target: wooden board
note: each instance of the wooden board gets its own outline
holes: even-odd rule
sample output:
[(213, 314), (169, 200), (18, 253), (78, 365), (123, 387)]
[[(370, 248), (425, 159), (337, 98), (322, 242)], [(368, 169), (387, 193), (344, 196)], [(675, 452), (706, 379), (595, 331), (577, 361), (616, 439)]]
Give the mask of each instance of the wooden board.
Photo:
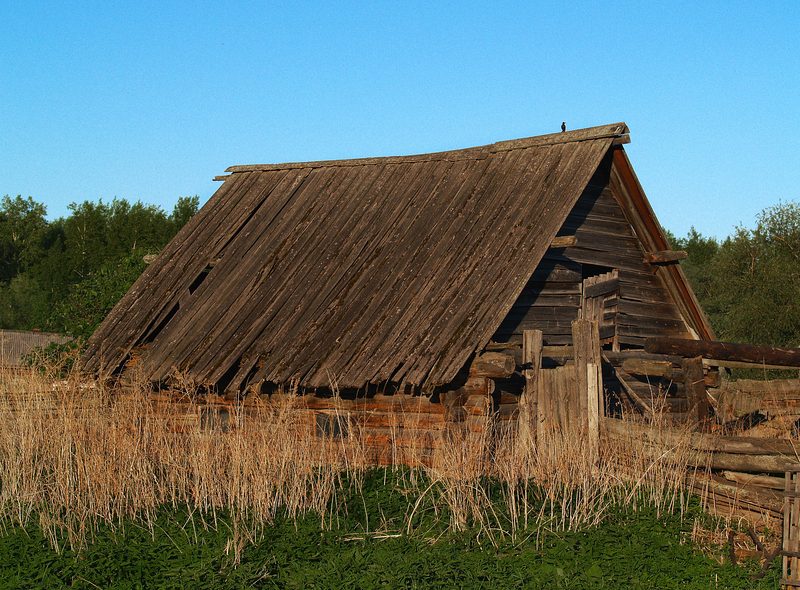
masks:
[(254, 382), (297, 383), (304, 387), (357, 387), (389, 381), (431, 389), (450, 382), (499, 326), (543, 258), (562, 223), (615, 140), (607, 134), (594, 139), (523, 142), (424, 157), (366, 160), (353, 165), (324, 163), (235, 169), (212, 199), (150, 266), (91, 339), (82, 365), (90, 371), (118, 371), (134, 349), (140, 350), (139, 370), (145, 379), (165, 382), (176, 368), (211, 389), (237, 391)]

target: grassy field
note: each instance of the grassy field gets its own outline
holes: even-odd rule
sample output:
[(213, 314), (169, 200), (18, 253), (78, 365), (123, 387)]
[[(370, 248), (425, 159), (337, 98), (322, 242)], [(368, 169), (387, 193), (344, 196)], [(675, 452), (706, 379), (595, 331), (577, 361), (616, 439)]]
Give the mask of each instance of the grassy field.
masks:
[(347, 433), (346, 440), (318, 439), (298, 429), (291, 403), (254, 407), (234, 429), (210, 430), (196, 420), (198, 407), (169, 405), (175, 415), (154, 414), (143, 391), (123, 393), (69, 379), (55, 384), (42, 375), (0, 375), (0, 584), (0, 588), (375, 588), (379, 587), (464, 588), (776, 588), (778, 573), (774, 570), (757, 583), (749, 578), (756, 565), (734, 566), (714, 558), (720, 548), (695, 547), (693, 531), (700, 520), (713, 530), (684, 490), (692, 471), (687, 450), (673, 444), (667, 449), (645, 444), (602, 447), (599, 459), (588, 456), (582, 437), (540, 432), (535, 442), (522, 431), (489, 444), (483, 433), (452, 433), (430, 463), (416, 468), (370, 469), (356, 431)]
[(601, 525), (576, 531), (535, 531), (492, 543), (481, 529), (451, 532), (428, 506), (409, 535), (400, 530), (406, 519), (405, 485), (380, 471), (367, 475), (360, 490), (342, 501), (339, 521), (331, 529), (314, 513), (295, 518), (280, 516), (245, 543), (237, 564), (230, 516), (221, 513), (204, 527), (200, 515), (181, 510), (160, 510), (151, 529), (131, 520), (117, 527), (101, 526), (90, 543), (78, 554), (71, 551), (55, 552), (36, 524), (8, 529), (0, 539), (0, 588), (481, 588), (676, 588), (765, 589), (778, 587), (779, 572), (776, 563), (765, 578), (754, 583), (750, 577), (759, 564), (730, 565), (692, 545), (691, 534), (695, 518), (703, 518), (696, 506), (690, 505), (684, 515), (657, 514), (654, 509), (618, 510), (608, 514)]

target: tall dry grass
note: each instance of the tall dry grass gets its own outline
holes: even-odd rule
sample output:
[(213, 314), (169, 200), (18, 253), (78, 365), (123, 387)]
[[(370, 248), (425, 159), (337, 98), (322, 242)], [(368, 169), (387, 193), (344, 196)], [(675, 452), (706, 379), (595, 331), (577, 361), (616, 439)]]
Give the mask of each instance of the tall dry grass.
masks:
[[(280, 513), (295, 517), (312, 511), (320, 515), (326, 526), (335, 526), (344, 506), (341, 499), (357, 490), (369, 465), (369, 451), (355, 426), (339, 438), (316, 436), (290, 396), (277, 403), (254, 402), (229, 410), (216, 410), (193, 397), (191, 384), (186, 384), (182, 403), (162, 403), (156, 412), (145, 385), (115, 391), (98, 382), (84, 383), (77, 374), (61, 380), (31, 372), (0, 374), (0, 520), (5, 526), (24, 525), (36, 519), (54, 547), (84, 548), (101, 525), (117, 526), (131, 518), (153, 530), (157, 512), (162, 506), (185, 507), (201, 524), (214, 523), (222, 510), (233, 523), (231, 546), (237, 553)], [(671, 513), (685, 506), (685, 479), (690, 469), (688, 449), (640, 443), (621, 448), (613, 444), (602, 444), (599, 458), (590, 456), (583, 433), (540, 430), (534, 435), (523, 412), (520, 428), (500, 427), (487, 420), (484, 428), (443, 430), (432, 456), (426, 448), (402, 449), (405, 458), (419, 453), (418, 467), (395, 473), (409, 502), (403, 529), (410, 533), (421, 511), (434, 511), (453, 531), (474, 527), (494, 541), (507, 535), (537, 535), (548, 530), (572, 530), (600, 523), (612, 509), (648, 506)]]

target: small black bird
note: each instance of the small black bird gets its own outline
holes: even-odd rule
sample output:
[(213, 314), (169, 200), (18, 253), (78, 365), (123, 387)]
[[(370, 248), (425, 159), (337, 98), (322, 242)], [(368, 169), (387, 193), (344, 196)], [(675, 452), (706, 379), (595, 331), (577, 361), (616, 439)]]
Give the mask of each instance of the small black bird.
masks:
[(562, 122), (561, 127), (561, 131), (564, 132), (566, 131), (566, 123), (564, 122)]

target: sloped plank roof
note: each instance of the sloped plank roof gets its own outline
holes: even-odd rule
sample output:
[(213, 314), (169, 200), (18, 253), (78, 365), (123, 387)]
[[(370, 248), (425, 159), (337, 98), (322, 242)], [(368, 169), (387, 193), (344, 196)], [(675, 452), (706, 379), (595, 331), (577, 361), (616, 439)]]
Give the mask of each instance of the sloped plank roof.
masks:
[(327, 386), (356, 387), (386, 381), (427, 386), (448, 383), (474, 352), (482, 348), (506, 315), (602, 159), (614, 142), (625, 141), (626, 125), (618, 124), (429, 155), (276, 165), (234, 166), (216, 194), (151, 264), (92, 337), (83, 362), (87, 370), (112, 371), (125, 362), (132, 349), (139, 349), (138, 367), (149, 380), (165, 379), (175, 369), (187, 371), (196, 381), (238, 388), (245, 380), (296, 381), (307, 387)]

